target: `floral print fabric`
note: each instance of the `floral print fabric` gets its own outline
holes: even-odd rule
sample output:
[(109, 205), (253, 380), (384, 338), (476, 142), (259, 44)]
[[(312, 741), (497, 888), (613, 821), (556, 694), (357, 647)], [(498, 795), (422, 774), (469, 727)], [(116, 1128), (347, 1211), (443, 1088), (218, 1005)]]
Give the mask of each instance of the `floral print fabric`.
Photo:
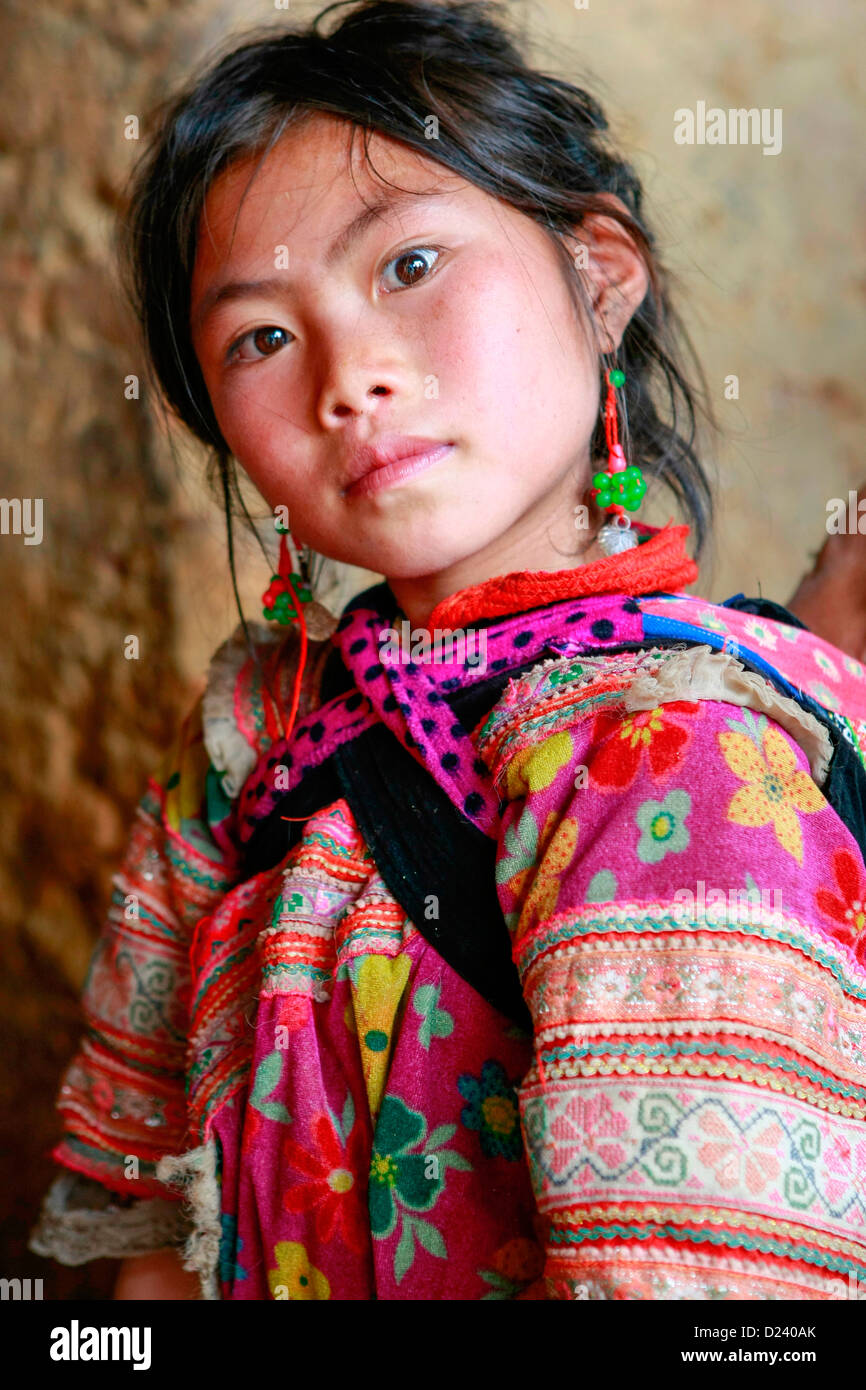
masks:
[[(220, 1149), (223, 1214), (222, 1296), (235, 1299), (530, 1298), (543, 1262), (535, 1231), (536, 1214), (521, 1141), (516, 1088), (530, 1061), (531, 1041), (457, 977), (415, 929), (381, 883), (345, 800), (312, 817), (286, 862), (260, 878), (259, 891), (270, 921), (248, 1061), (249, 1087), (214, 1109), (207, 1124)], [(230, 895), (219, 912), (199, 926), (199, 959), (212, 960), (211, 942), (226, 938), (226, 923), (251, 905)], [(203, 1045), (202, 1067), (214, 1065), (213, 1053)]]
[(517, 1090), (534, 1191), (547, 1226), (544, 1274), (548, 1298), (823, 1298), (843, 1295), (848, 1272), (866, 1273), (866, 1097), (864, 936), (866, 879), (856, 843), (813, 781), (804, 749), (772, 720), (718, 700), (674, 701), (634, 716), (623, 710), (623, 678), (671, 658), (663, 652), (548, 662), (510, 686), (480, 733), (479, 748), (508, 797), (496, 880), (535, 1030), (533, 1061)]

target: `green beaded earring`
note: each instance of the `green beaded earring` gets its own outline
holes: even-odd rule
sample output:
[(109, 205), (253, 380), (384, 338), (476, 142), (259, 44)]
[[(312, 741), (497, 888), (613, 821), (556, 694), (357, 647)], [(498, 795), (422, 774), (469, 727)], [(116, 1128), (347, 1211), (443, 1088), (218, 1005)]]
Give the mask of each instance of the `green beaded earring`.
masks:
[(638, 465), (628, 465), (619, 438), (615, 390), (625, 385), (626, 377), (622, 370), (614, 368), (607, 372), (608, 387), (604, 413), (604, 423), (608, 454), (608, 470), (598, 470), (593, 477), (593, 497), (600, 508), (612, 514), (600, 531), (597, 538), (601, 548), (606, 555), (619, 553), (636, 545), (637, 539), (626, 512), (638, 509), (646, 491), (646, 483)]
[[(288, 528), (275, 521), (275, 529), (280, 535), (278, 570), (262, 597), (264, 618), (287, 626), (297, 625), (300, 641), (298, 659), (288, 714), (285, 709), (279, 689), (275, 690), (275, 700), (285, 740), (289, 739), (298, 713), (301, 687), (307, 658), (308, 640), (323, 641), (331, 637), (339, 620), (313, 597), (308, 552), (300, 548)], [(289, 540), (297, 557), (297, 568), (293, 570), (289, 547)]]
[[(271, 584), (262, 596), (264, 618), (287, 625), (297, 622), (299, 615), (299, 604), (309, 603), (312, 598), (308, 571), (304, 557), (299, 552), (298, 571), (291, 570), (287, 539), (290, 534), (288, 528), (277, 522), (275, 528), (281, 538), (277, 573), (272, 576)], [(297, 602), (292, 601), (292, 594)]]
[[(287, 626), (296, 625), (301, 631), (314, 640), (319, 641), (330, 637), (337, 626), (338, 618), (313, 596), (315, 585), (309, 557), (312, 553), (305, 547), (301, 547), (288, 529), (279, 522), (275, 522), (275, 529), (281, 538), (277, 573), (272, 576), (271, 584), (262, 596), (264, 617)], [(293, 551), (290, 555), (289, 542)]]

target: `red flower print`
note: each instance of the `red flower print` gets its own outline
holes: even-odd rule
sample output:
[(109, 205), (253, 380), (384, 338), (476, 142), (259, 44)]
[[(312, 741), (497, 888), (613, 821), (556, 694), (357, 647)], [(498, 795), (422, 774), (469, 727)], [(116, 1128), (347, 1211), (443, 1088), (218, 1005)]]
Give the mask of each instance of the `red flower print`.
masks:
[(834, 923), (832, 934), (839, 941), (853, 948), (855, 956), (862, 965), (866, 963), (866, 879), (861, 866), (854, 854), (844, 848), (838, 848), (834, 853), (832, 862), (838, 895), (821, 888), (815, 894), (816, 903), (821, 912)]
[(588, 765), (590, 780), (601, 788), (621, 790), (628, 788), (634, 780), (643, 756), (647, 754), (652, 775), (657, 780), (661, 780), (679, 765), (691, 737), (689, 729), (676, 721), (676, 715), (697, 715), (701, 709), (697, 702), (677, 701), (650, 709), (627, 714), (605, 711), (595, 717), (592, 734), (592, 744), (601, 746)]
[(309, 1150), (287, 1135), (282, 1144), (282, 1161), (299, 1176), (292, 1181), (283, 1199), (284, 1208), (291, 1213), (314, 1212), (316, 1238), (322, 1243), (330, 1242), (338, 1229), (346, 1246), (357, 1253), (362, 1252), (368, 1224), (366, 1214), (365, 1168), (358, 1149), (359, 1127), (355, 1126), (344, 1144), (336, 1132), (332, 1118), (322, 1113), (313, 1120), (310, 1127), (313, 1149)]

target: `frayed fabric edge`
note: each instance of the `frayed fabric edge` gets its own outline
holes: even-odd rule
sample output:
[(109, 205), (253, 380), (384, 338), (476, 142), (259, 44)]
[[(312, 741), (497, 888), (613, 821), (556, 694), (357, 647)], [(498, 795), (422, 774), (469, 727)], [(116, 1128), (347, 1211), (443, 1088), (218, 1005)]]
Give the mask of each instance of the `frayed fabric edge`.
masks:
[(203, 1145), (180, 1156), (164, 1156), (157, 1165), (156, 1174), (159, 1180), (182, 1191), (186, 1212), (192, 1228), (183, 1248), (183, 1268), (199, 1275), (203, 1299), (213, 1301), (221, 1298), (217, 1275), (221, 1234), (221, 1212), (220, 1189), (217, 1173), (217, 1158), (216, 1141), (211, 1137)]
[(158, 1198), (141, 1199), (122, 1207), (102, 1185), (75, 1172), (65, 1172), (56, 1177), (44, 1198), (38, 1222), (28, 1235), (28, 1249), (39, 1256), (53, 1259), (64, 1266), (78, 1266), (98, 1258), (126, 1259), (151, 1253), (169, 1246), (180, 1247), (189, 1233), (188, 1222), (178, 1203)]
[(705, 644), (698, 644), (674, 653), (654, 676), (648, 673), (638, 676), (623, 694), (624, 707), (628, 712), (650, 709), (658, 705), (680, 700), (714, 700), (754, 709), (765, 714), (786, 730), (802, 749), (808, 759), (813, 779), (820, 788), (826, 782), (833, 753), (833, 746), (828, 731), (815, 717), (803, 709), (790, 697), (781, 694), (760, 674), (748, 670), (732, 654), (716, 650)]

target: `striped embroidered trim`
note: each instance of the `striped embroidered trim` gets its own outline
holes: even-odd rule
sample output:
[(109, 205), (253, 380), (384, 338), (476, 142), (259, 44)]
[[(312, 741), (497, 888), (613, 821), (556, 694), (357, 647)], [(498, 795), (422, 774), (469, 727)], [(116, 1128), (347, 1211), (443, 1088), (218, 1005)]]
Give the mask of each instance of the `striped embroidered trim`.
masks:
[(808, 1299), (856, 1296), (848, 1293), (848, 1280), (835, 1273), (788, 1262), (768, 1262), (758, 1254), (739, 1256), (661, 1245), (657, 1242), (633, 1244), (605, 1241), (603, 1247), (580, 1247), (563, 1255), (559, 1246), (552, 1249), (546, 1279), (552, 1297), (606, 1300), (624, 1296), (640, 1300), (682, 1299), (705, 1300), (731, 1296), (741, 1299)]
[[(519, 1098), (536, 1201), (543, 1213), (571, 1204), (605, 1200), (657, 1201), (676, 1188), (681, 1224), (690, 1223), (693, 1205), (712, 1204), (736, 1227), (742, 1212), (777, 1220), (794, 1220), (808, 1212), (811, 1227), (850, 1237), (851, 1227), (866, 1228), (866, 1197), (860, 1167), (866, 1154), (862, 1123), (837, 1116), (816, 1116), (809, 1105), (734, 1082), (721, 1089), (691, 1078), (630, 1077), (521, 1087)], [(545, 1137), (557, 1136), (552, 1146)]]
[[(540, 1084), (542, 1072), (545, 1086), (548, 1081), (576, 1077), (646, 1075), (662, 1076), (719, 1077), (766, 1086), (772, 1090), (804, 1101), (830, 1113), (862, 1120), (866, 1114), (866, 1105), (831, 1101), (818, 1089), (807, 1089), (776, 1073), (780, 1063), (775, 1057), (755, 1058), (760, 1065), (750, 1069), (746, 1064), (718, 1062), (716, 1054), (725, 1055), (732, 1050), (710, 1043), (692, 1044), (682, 1046), (688, 1052), (704, 1051), (705, 1057), (693, 1061), (677, 1057), (677, 1048), (635, 1046), (628, 1049), (610, 1049), (611, 1056), (589, 1063), (561, 1060), (562, 1050), (541, 1052), (542, 1067), (535, 1065), (525, 1077), (526, 1085)], [(647, 1051), (665, 1058), (657, 1062), (639, 1060)], [(825, 1078), (817, 1078), (821, 1084), (829, 1084)]]
[[(700, 932), (700, 939), (639, 939), (633, 951), (604, 949), (605, 943), (596, 943), (593, 950), (582, 950), (581, 945), (562, 947), (535, 958), (523, 975), (525, 993), (532, 996), (543, 982), (545, 1003), (562, 1002), (565, 1019), (615, 1026), (618, 1015), (631, 1024), (646, 1020), (687, 1017), (699, 1029), (703, 1019), (718, 1026), (720, 1001), (726, 1001), (728, 1017), (746, 1017), (745, 1010), (753, 1011), (763, 1027), (770, 1028), (770, 1018), (793, 1023), (805, 1042), (809, 1032), (845, 1041), (839, 1051), (857, 1065), (862, 1065), (862, 1010), (821, 966), (773, 941), (752, 940), (732, 934), (715, 940)], [(549, 1034), (542, 1015), (536, 1026), (536, 1038), (544, 1039)]]
[[(844, 1274), (855, 1272), (859, 1278), (866, 1277), (866, 1248), (852, 1245), (850, 1255), (827, 1253), (804, 1244), (788, 1244), (758, 1232), (748, 1236), (741, 1234), (739, 1230), (727, 1230), (691, 1224), (681, 1225), (645, 1226), (638, 1223), (630, 1227), (617, 1224), (591, 1227), (581, 1226), (557, 1232), (557, 1245), (579, 1245), (585, 1241), (608, 1240), (613, 1234), (625, 1239), (645, 1240), (649, 1234), (676, 1242), (696, 1241), (748, 1251), (756, 1251), (802, 1261)], [(805, 1232), (805, 1240), (814, 1240), (816, 1233), (810, 1229)], [(682, 1212), (676, 1212), (671, 1221), (682, 1222)], [(847, 1242), (839, 1242), (839, 1248), (843, 1249)]]
[[(593, 1034), (608, 1039), (652, 1039), (658, 1036), (671, 1040), (707, 1037), (706, 1049), (711, 1049), (713, 1035), (696, 1028), (690, 1020), (667, 1020), (657, 1028), (649, 1022), (631, 1024), (626, 1021), (605, 1026), (598, 1024), (591, 1025)], [(791, 1051), (789, 1037), (740, 1021), (726, 1021), (724, 1037), (736, 1042), (753, 1040), (776, 1047), (781, 1057)], [(832, 1060), (834, 1080), (826, 1079), (827, 1090), (846, 1091), (838, 1079), (840, 1075), (849, 1077), (862, 1075), (862, 1035), (855, 1031), (852, 1037), (852, 1048), (844, 1059), (838, 1055)], [(565, 1042), (577, 1044), (574, 1036), (577, 1025), (562, 1025), (546, 1029), (539, 1047), (543, 1067), (544, 1048), (550, 1049), (550, 1055), (556, 1059), (562, 1056), (563, 1049), (556, 1046), (556, 1035)], [(798, 1040), (798, 1053), (823, 1070), (831, 1066), (829, 1059)], [(604, 1055), (614, 1049), (607, 1042), (599, 1049)], [(536, 1066), (527, 1073), (527, 1081), (539, 1070)], [(562, 1075), (571, 1074), (563, 1065)], [(546, 1083), (546, 1068), (542, 1080)], [(585, 1074), (578, 1068), (578, 1075)]]
[(305, 995), (321, 1002), (330, 998), (336, 973), (358, 955), (371, 951), (390, 956), (397, 955), (415, 931), (401, 907), (389, 894), (344, 799), (340, 799), (309, 818), (300, 841), (279, 865), (240, 884), (197, 924), (190, 954), (194, 986), (187, 1062), (189, 1123), (186, 1143), (200, 1143), (207, 1137), (213, 1113), (248, 1081), (254, 1031), (248, 1025), (258, 999), (281, 994)]
[[(311, 993), (316, 1000), (327, 1000), (338, 972), (357, 956), (372, 952), (390, 957), (398, 955), (414, 930), (401, 906), (388, 894), (378, 873), (367, 871), (360, 881), (370, 883), (358, 898), (347, 907), (346, 882), (332, 878), (329, 885), (321, 874), (317, 876), (315, 907), (318, 917), (303, 915), (304, 894), (293, 867), (284, 874), (285, 888), (273, 915), (281, 923), (261, 932), (259, 942), (265, 984), (260, 995), (268, 997), (281, 992)], [(286, 891), (293, 906), (290, 913), (285, 910)], [(327, 893), (330, 885), (336, 896), (328, 904)]]
[[(866, 1243), (812, 1228), (796, 1221), (767, 1218), (746, 1212), (733, 1213), (713, 1205), (704, 1204), (693, 1207), (688, 1214), (688, 1222), (714, 1227), (725, 1225), (749, 1232), (764, 1232), (776, 1238), (813, 1245), (818, 1250), (856, 1258), (866, 1256)], [(604, 1222), (670, 1224), (682, 1224), (682, 1209), (678, 1206), (655, 1202), (611, 1202), (601, 1204), (577, 1204), (549, 1213), (550, 1233), (584, 1222)], [(694, 1257), (698, 1252), (688, 1251), (689, 1256)]]
[[(855, 999), (866, 999), (866, 975), (843, 945), (826, 938), (817, 939), (813, 929), (792, 915), (755, 906), (749, 912), (750, 920), (739, 921), (735, 928), (723, 921), (716, 922), (708, 915), (697, 917), (685, 903), (631, 903), (585, 904), (583, 915), (574, 908), (552, 914), (515, 942), (514, 957), (523, 978), (544, 953), (559, 949), (565, 952), (586, 949), (585, 938), (605, 934), (651, 934), (666, 939), (675, 934), (684, 933), (682, 949), (693, 950), (697, 931), (711, 933), (721, 942), (727, 937), (761, 938), (791, 946), (832, 974), (844, 991)], [(636, 949), (637, 943), (629, 943), (627, 950)], [(572, 940), (580, 937), (579, 945)]]
[(336, 938), (338, 968), (358, 956), (370, 953), (393, 957), (401, 952), (410, 936), (417, 934), (401, 906), (392, 898), (379, 894), (373, 896), (366, 894), (338, 925)]

